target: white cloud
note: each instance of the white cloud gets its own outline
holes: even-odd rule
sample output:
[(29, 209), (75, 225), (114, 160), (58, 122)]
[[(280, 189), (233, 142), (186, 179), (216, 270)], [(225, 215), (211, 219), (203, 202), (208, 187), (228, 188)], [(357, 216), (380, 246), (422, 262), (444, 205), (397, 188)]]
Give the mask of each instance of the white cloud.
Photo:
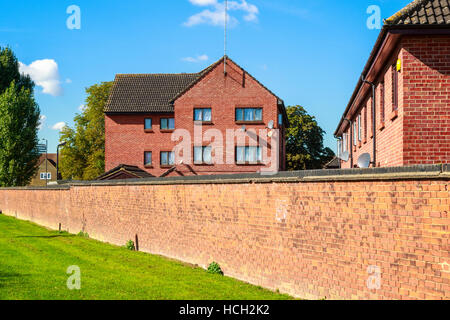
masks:
[(42, 130), (43, 126), (44, 128), (45, 122), (47, 118), (45, 115), (40, 115), (39, 121), (38, 130)]
[(210, 58), (206, 55), (200, 55), (196, 57), (186, 57), (181, 59), (186, 62), (196, 63), (206, 61)]
[(29, 75), (34, 82), (43, 89), (43, 93), (48, 94), (55, 96), (58, 96), (62, 94), (62, 90), (59, 75), (58, 68), (58, 64), (52, 59), (44, 59), (42, 60), (37, 60), (33, 62), (28, 66), (20, 62), (19, 61), (19, 66), (20, 72)]
[(64, 122), (59, 122), (55, 124), (52, 127), (53, 130), (56, 130), (61, 131), (66, 125), (66, 123)]
[(68, 84), (72, 83), (72, 80), (69, 78), (68, 78), (64, 81)]
[[(224, 2), (220, 3), (216, 0), (189, 0), (193, 5), (202, 6), (211, 6), (213, 9), (206, 9), (194, 15), (190, 16), (184, 24), (185, 26), (189, 27), (201, 24), (207, 24), (215, 26), (223, 26), (225, 23), (225, 7)], [(233, 11), (239, 11), (244, 12), (244, 21), (257, 22), (258, 18), (259, 10), (255, 5), (249, 3), (245, 0), (240, 0), (236, 1), (228, 1), (228, 12)], [(231, 28), (239, 23), (238, 19), (227, 13), (227, 22)]]

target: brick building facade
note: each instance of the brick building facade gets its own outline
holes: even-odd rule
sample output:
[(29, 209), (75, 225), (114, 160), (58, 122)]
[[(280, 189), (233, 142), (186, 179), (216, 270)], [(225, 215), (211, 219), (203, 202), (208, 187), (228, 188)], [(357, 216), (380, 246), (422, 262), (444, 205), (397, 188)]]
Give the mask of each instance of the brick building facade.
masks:
[[(387, 19), (350, 101), (335, 133), (339, 143), (339, 152), (342, 158), (348, 157), (348, 161), (341, 161), (341, 167), (346, 168), (356, 167), (360, 156), (365, 153), (370, 154), (371, 166), (398, 166), (420, 164), (450, 163), (450, 16), (448, 0), (433, 1), (429, 0), (416, 0), (392, 17)], [(373, 96), (375, 96), (375, 108), (373, 108)]]
[[(105, 167), (106, 171), (123, 164), (137, 166), (156, 176), (165, 175), (190, 175), (223, 174), (254, 172), (271, 168), (275, 171), (285, 170), (284, 128), (287, 122), (284, 102), (226, 56), (197, 74), (153, 74), (117, 75), (105, 111)], [(185, 148), (181, 151), (175, 148), (181, 141)]]

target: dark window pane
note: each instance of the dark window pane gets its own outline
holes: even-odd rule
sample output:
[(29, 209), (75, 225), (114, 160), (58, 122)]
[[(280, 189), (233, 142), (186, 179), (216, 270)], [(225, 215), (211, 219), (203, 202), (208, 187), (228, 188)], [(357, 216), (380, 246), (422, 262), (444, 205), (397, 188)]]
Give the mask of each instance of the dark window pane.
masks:
[(169, 164), (172, 165), (175, 163), (175, 153), (173, 152), (169, 152)]
[(168, 128), (168, 123), (167, 119), (163, 118), (161, 120), (161, 129), (164, 130)]
[(152, 120), (151, 118), (147, 118), (146, 120), (145, 118), (145, 129), (152, 129)]
[(174, 118), (170, 118), (169, 120), (168, 118), (168, 128), (172, 130), (173, 129), (175, 129), (175, 125)]
[(202, 161), (202, 147), (194, 147), (194, 162), (197, 163), (201, 163)]
[(194, 112), (194, 121), (203, 121), (202, 113), (202, 109), (195, 109)]
[(243, 109), (236, 109), (236, 121), (243, 121)]
[(262, 121), (262, 109), (258, 108), (260, 109), (255, 109), (255, 120), (258, 121)]
[(147, 165), (151, 165), (152, 163), (152, 152), (145, 152), (144, 160), (144, 164)]
[(213, 120), (212, 119), (211, 113), (212, 115), (211, 109), (204, 109), (203, 112), (203, 121), (209, 122)]
[(168, 163), (168, 153), (166, 152), (161, 152), (161, 165), (167, 165)]
[(245, 109), (244, 112), (244, 120), (247, 121), (254, 121), (254, 109)]

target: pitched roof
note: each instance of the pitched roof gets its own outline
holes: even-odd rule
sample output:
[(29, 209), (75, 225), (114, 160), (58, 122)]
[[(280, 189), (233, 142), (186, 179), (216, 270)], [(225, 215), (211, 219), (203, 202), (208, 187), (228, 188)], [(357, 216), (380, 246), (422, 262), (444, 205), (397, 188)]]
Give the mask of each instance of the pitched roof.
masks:
[(199, 77), (199, 74), (121, 74), (116, 75), (112, 90), (105, 108), (105, 112), (173, 112), (173, 104), (170, 102), (174, 96), (185, 89), (191, 83)]
[(38, 165), (39, 165), (46, 160), (46, 156), (48, 160), (55, 168), (56, 166), (57, 157), (56, 153), (48, 153), (47, 156), (44, 152), (43, 154), (41, 154), (38, 161)]
[(146, 178), (154, 177), (154, 176), (136, 166), (121, 164), (120, 165), (106, 172), (100, 176), (95, 179), (98, 180), (108, 180), (113, 179), (118, 175), (116, 174), (124, 173), (125, 175), (135, 179)]
[(212, 70), (223, 61), (225, 57), (236, 65), (279, 100), (279, 104), (284, 104), (283, 100), (281, 99), (236, 63), (227, 56), (224, 56), (209, 66), (198, 73), (164, 74), (120, 74), (116, 75), (114, 83), (104, 111), (107, 113), (129, 113), (174, 112), (173, 102), (183, 95)]
[(450, 19), (449, 0), (416, 0), (389, 18), (384, 21), (388, 25), (423, 25), (450, 24)]

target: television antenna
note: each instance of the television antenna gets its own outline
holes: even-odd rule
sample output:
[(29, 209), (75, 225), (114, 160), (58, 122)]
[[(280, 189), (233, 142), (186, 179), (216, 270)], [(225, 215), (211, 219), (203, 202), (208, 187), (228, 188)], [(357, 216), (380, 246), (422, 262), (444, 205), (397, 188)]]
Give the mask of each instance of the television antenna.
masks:
[(224, 25), (224, 74), (226, 77), (227, 73), (226, 65), (227, 59), (227, 23), (228, 13), (227, 15), (228, 7), (228, 0), (225, 0), (225, 5), (224, 12), (225, 16)]
[(357, 164), (359, 168), (369, 168), (369, 166), (371, 162), (371, 157), (369, 153), (363, 153), (358, 159)]

